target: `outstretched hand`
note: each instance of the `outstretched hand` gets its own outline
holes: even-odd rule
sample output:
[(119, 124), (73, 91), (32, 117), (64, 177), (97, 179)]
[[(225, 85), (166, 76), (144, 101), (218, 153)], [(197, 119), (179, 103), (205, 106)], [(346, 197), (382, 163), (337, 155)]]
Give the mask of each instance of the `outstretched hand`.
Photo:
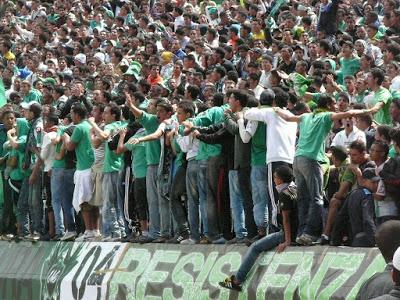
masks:
[(133, 138), (128, 141), (129, 144), (135, 145), (141, 142), (140, 141), (138, 138), (137, 138)]

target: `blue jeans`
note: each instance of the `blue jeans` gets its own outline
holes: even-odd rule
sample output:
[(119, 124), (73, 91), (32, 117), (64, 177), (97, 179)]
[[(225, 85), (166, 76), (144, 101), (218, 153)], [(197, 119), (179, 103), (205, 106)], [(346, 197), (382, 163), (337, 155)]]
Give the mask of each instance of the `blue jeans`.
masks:
[(158, 238), (160, 235), (161, 229), (159, 207), (158, 202), (158, 198), (157, 179), (158, 165), (150, 165), (147, 167), (146, 180), (146, 185), (149, 214), (149, 235), (154, 238)]
[(237, 239), (239, 239), (247, 236), (247, 230), (245, 224), (244, 202), (244, 198), (239, 185), (238, 172), (237, 170), (229, 170), (229, 181), (230, 203), (233, 217), (234, 231)]
[(197, 160), (193, 159), (188, 161), (186, 173), (186, 187), (188, 202), (188, 219), (190, 230), (190, 237), (194, 240), (200, 240), (199, 208), (200, 209), (199, 201), (198, 178), (199, 169), (198, 165), (199, 165)]
[(201, 220), (203, 227), (203, 232), (205, 236), (208, 236), (208, 232), (207, 207), (207, 160), (201, 160), (203, 161), (198, 161), (198, 184), (199, 202), (200, 208)]
[(75, 218), (75, 212), (72, 203), (74, 188), (74, 177), (75, 169), (65, 169), (63, 170), (64, 178), (64, 195), (62, 205), (63, 210), (65, 219), (65, 225), (68, 231), (75, 231), (76, 229)]
[(62, 204), (64, 201), (64, 168), (53, 168), (51, 174), (51, 197), (54, 215), (55, 221), (55, 230), (56, 234), (60, 235), (64, 233), (64, 228), (63, 213)]
[(323, 171), (318, 161), (302, 156), (297, 156), (294, 160), (293, 169), (297, 187), (298, 203), (298, 209), (299, 229), (298, 236), (304, 233), (314, 236), (318, 236), (320, 233), (322, 225), (323, 187)]
[(244, 282), (249, 271), (250, 271), (261, 252), (270, 250), (274, 248), (284, 241), (284, 231), (280, 231), (275, 233), (270, 234), (255, 242), (250, 246), (242, 260), (242, 262), (236, 275), (236, 279), (241, 283)]
[(268, 228), (268, 197), (269, 199), (268, 193), (267, 178), (268, 170), (266, 164), (261, 166), (252, 166), (251, 173), (251, 181), (253, 204), (253, 209), (254, 219), (257, 227), (262, 228)]
[(33, 185), (29, 185), (29, 177), (24, 178), (23, 180), (18, 202), (18, 220), (23, 234), (25, 235), (29, 233), (29, 221), (31, 218), (32, 226), (32, 232), (43, 233), (43, 203), (41, 195), (42, 189), (42, 174), (41, 172), (36, 181)]
[(171, 233), (171, 209), (169, 197), (165, 193), (169, 192), (169, 188), (165, 189), (166, 188), (166, 184), (165, 179), (161, 178), (163, 177), (159, 175), (157, 177), (158, 206), (160, 218), (161, 230), (161, 236), (164, 237), (169, 237)]
[(111, 172), (107, 173), (104, 173), (102, 184), (102, 190), (104, 197), (102, 212), (104, 233), (103, 231), (104, 236), (108, 236), (110, 235), (114, 237), (121, 237), (124, 230), (124, 225), (118, 205), (118, 184), (119, 172)]

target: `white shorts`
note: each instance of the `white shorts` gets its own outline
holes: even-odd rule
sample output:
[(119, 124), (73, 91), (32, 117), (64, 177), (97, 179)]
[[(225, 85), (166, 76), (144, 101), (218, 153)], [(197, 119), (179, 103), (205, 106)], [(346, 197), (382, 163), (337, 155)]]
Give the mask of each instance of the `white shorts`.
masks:
[(80, 205), (85, 202), (89, 202), (92, 198), (93, 194), (93, 185), (91, 173), (91, 169), (88, 169), (84, 170), (76, 170), (74, 174), (74, 183), (75, 185), (73, 197), (73, 206), (77, 213), (78, 212), (80, 211)]

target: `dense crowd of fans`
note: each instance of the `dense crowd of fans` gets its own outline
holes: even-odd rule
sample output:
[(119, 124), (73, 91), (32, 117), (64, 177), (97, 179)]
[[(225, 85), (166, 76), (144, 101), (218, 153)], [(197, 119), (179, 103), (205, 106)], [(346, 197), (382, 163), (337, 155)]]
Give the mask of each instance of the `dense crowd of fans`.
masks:
[(278, 246), (280, 252), (293, 243), (301, 245), (325, 244), (369, 247), (375, 245), (375, 231), (382, 223), (399, 217), (400, 177), (400, 9), (399, 0), (368, 0), (363, 2), (347, 0), (295, 1), (276, 0), (232, 1), (131, 1), (125, 0), (33, 1), (0, 1), (0, 43), (2, 126), (0, 131), (3, 202), (1, 229), (4, 239), (107, 241), (232, 244), (237, 243), (252, 245), (236, 278), (242, 282), (260, 251)]

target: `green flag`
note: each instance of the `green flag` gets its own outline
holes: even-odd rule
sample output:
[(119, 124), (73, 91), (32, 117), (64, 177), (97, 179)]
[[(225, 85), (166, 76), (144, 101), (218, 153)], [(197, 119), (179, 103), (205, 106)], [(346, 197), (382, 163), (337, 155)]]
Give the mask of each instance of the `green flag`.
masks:
[(0, 107), (3, 107), (7, 102), (5, 92), (5, 88), (3, 83), (3, 79), (1, 77), (0, 80)]
[(313, 81), (312, 79), (307, 78), (300, 74), (296, 72), (292, 73), (291, 73), (289, 77), (289, 80), (297, 96), (302, 97), (303, 97), (306, 92)]

